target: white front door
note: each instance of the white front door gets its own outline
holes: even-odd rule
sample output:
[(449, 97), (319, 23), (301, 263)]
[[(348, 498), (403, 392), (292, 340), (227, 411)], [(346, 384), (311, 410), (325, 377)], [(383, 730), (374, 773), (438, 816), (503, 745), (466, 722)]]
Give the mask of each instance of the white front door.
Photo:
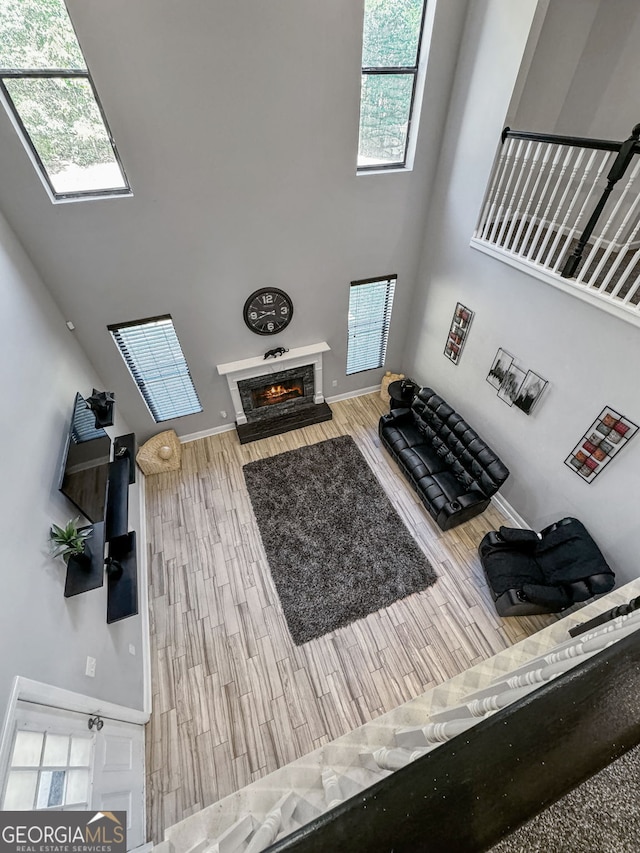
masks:
[(18, 701), (16, 709), (13, 743), (2, 786), (2, 810), (37, 810), (60, 811), (70, 810), (127, 811), (127, 846), (130, 850), (145, 843), (144, 796), (144, 727), (105, 718), (101, 729), (89, 728), (89, 715)]

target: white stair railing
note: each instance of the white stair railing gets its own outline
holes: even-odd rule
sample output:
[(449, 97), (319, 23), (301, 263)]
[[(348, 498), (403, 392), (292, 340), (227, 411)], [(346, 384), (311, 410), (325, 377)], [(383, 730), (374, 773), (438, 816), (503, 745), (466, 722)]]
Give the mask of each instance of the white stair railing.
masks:
[[(298, 787), (282, 793), (277, 784), (269, 786), (267, 777), (261, 781), (252, 798), (248, 795), (253, 785), (237, 793), (243, 814), (224, 808), (225, 801), (210, 807), (215, 830), (207, 829), (207, 819), (194, 824), (197, 830), (189, 832), (168, 832), (162, 853), (261, 853), (278, 839), (284, 837), (323, 813), (338, 806), (348, 798), (440, 747), (444, 743), (469, 731), (482, 720), (535, 691), (585, 660), (632, 633), (640, 630), (640, 608), (557, 644), (552, 649), (527, 661), (446, 707), (432, 708), (423, 724), (418, 726), (386, 726), (377, 721), (359, 730), (360, 746), (351, 742), (348, 761), (356, 761), (338, 770), (330, 763), (325, 763), (323, 749), (316, 765), (308, 758), (303, 765), (291, 765), (292, 770), (285, 776)], [(182, 823), (200, 820), (198, 813)], [(387, 743), (371, 747), (382, 738), (386, 738)], [(332, 750), (332, 761), (339, 752)]]
[(530, 268), (532, 273), (552, 282), (557, 281), (581, 294), (587, 292), (596, 298), (591, 302), (600, 305), (614, 305), (622, 316), (640, 326), (640, 161), (639, 124), (625, 143), (505, 130), (471, 244), (511, 263)]

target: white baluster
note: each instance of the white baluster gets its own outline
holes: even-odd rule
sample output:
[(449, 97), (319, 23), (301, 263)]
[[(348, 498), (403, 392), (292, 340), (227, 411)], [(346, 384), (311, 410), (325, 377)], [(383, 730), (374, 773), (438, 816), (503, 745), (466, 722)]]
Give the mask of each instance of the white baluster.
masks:
[[(531, 151), (533, 143), (529, 142), (525, 145), (521, 141), (515, 155), (512, 177), (515, 173), (516, 178), (513, 190), (509, 193), (508, 198), (507, 207), (504, 213), (499, 233), (494, 241), (496, 245), (503, 246), (503, 240), (507, 227), (511, 226), (515, 199), (521, 182), (527, 170)], [(522, 155), (522, 162), (520, 166), (520, 158)]]
[[(528, 260), (530, 253), (535, 247), (536, 240), (530, 241), (531, 234), (537, 223), (539, 223), (539, 213), (548, 189), (554, 177), (559, 164), (562, 152), (561, 147), (556, 145), (550, 145), (548, 155), (544, 158), (540, 175), (540, 181), (536, 181), (536, 185), (534, 188), (534, 196), (537, 192), (538, 186), (541, 182), (546, 171), (546, 178), (542, 189), (537, 197), (537, 203), (521, 244), (521, 250), (517, 253)], [(547, 172), (546, 168), (551, 155), (553, 151), (553, 156)]]
[(432, 750), (428, 748), (420, 748), (412, 750), (401, 748), (381, 748), (371, 753), (366, 753), (361, 755), (361, 761), (364, 766), (370, 769), (378, 768), (382, 770), (396, 771)]
[(510, 139), (506, 144), (502, 144), (499, 158), (494, 170), (490, 189), (486, 198), (476, 232), (476, 236), (482, 239), (486, 239), (485, 234), (486, 225), (491, 221), (496, 199), (499, 193), (499, 188), (505, 172), (513, 144), (513, 139)]
[[(511, 223), (503, 244), (504, 250), (508, 250), (512, 247), (511, 239), (517, 223), (518, 223), (518, 231), (513, 246), (517, 246), (517, 237), (520, 233), (524, 224), (529, 209), (532, 203), (532, 195), (527, 193), (530, 183), (534, 175), (539, 176), (539, 159), (544, 147), (540, 141), (536, 146), (533, 155), (530, 160), (526, 179), (512, 217)], [(525, 211), (523, 212), (522, 207), (524, 203)], [(523, 173), (525, 169), (525, 165), (523, 162)]]
[[(514, 253), (523, 254), (518, 251), (518, 247), (526, 248), (528, 234), (537, 213), (537, 208), (530, 220), (532, 203), (537, 196), (538, 189), (542, 180), (550, 158), (555, 148), (553, 145), (546, 143), (540, 143), (541, 149), (545, 152), (542, 161), (537, 167), (535, 183), (529, 195), (525, 209), (512, 244)], [(523, 231), (529, 221), (529, 226), (524, 241), (520, 242)]]
[(492, 221), (489, 225), (486, 238), (495, 245), (499, 245), (498, 230), (502, 233), (504, 226), (504, 219), (506, 208), (508, 204), (510, 188), (513, 180), (519, 174), (519, 165), (522, 155), (524, 142), (522, 140), (518, 140), (515, 146), (514, 154), (506, 180), (503, 185), (499, 200), (498, 208)]
[[(545, 228), (548, 234), (557, 224), (554, 218), (557, 212), (554, 208), (554, 204), (556, 197), (572, 158), (575, 150), (570, 147), (562, 161), (560, 172), (550, 193), (547, 204), (533, 241), (532, 246), (533, 250), (541, 237)], [(533, 260), (534, 263), (543, 263), (543, 252), (546, 245), (545, 241), (543, 240)]]
[(576, 203), (588, 184), (588, 188), (586, 196), (572, 225), (568, 232), (563, 245), (552, 268), (556, 273), (560, 265), (565, 260), (564, 256), (572, 241), (580, 229), (580, 225), (587, 209), (591, 209), (591, 198), (595, 192), (605, 167), (611, 157), (611, 152), (606, 152), (601, 159), (600, 164), (593, 180), (589, 181), (593, 166), (599, 154), (598, 150), (594, 149), (588, 162), (569, 207), (563, 224), (563, 228), (559, 230), (549, 254), (552, 259), (562, 236), (562, 232), (566, 227)]
[(513, 139), (509, 139), (505, 156), (502, 165), (502, 169), (494, 192), (492, 196), (490, 209), (486, 219), (481, 233), (480, 238), (484, 240), (489, 240), (491, 231), (496, 221), (496, 213), (499, 200), (503, 194), (503, 186), (505, 181), (511, 173), (512, 157), (513, 157), (516, 141)]
[(328, 809), (332, 809), (344, 800), (340, 787), (338, 777), (335, 771), (329, 767), (322, 770), (321, 778)]
[[(565, 206), (568, 197), (571, 189), (574, 184), (576, 176), (586, 153), (586, 149), (576, 149), (578, 152), (564, 190), (556, 209), (554, 227), (549, 227), (543, 241), (537, 256), (546, 266), (550, 266), (553, 261), (553, 254), (554, 248), (559, 240), (570, 214), (570, 209), (566, 210), (562, 223), (559, 222), (558, 218)], [(551, 238), (554, 228), (556, 233), (551, 247), (548, 253), (545, 254), (545, 250)]]
[[(632, 202), (623, 218), (617, 231), (604, 252), (599, 262), (591, 276), (591, 280), (595, 286), (602, 270), (613, 252), (618, 251), (618, 258), (598, 288), (600, 292), (604, 290), (614, 274), (618, 266), (625, 257), (628, 245), (632, 243), (640, 227), (640, 219), (636, 224), (635, 228), (623, 243), (623, 235), (634, 218), (640, 202), (640, 194), (638, 194)], [(628, 183), (625, 192), (631, 187)], [(621, 204), (624, 196), (620, 197)], [(640, 168), (640, 159), (637, 164)]]
[(260, 853), (272, 844), (276, 838), (280, 829), (284, 822), (290, 818), (296, 803), (296, 796), (291, 792), (282, 797), (275, 805), (265, 817), (248, 844), (245, 853)]

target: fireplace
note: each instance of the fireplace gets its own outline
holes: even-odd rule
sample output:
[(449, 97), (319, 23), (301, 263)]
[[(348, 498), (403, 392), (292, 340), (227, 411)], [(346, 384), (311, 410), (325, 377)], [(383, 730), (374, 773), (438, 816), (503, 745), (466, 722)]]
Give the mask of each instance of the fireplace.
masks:
[(323, 370), (322, 355), (331, 349), (326, 341), (301, 347), (292, 348), (276, 359), (256, 356), (239, 361), (217, 365), (218, 374), (227, 378), (240, 442), (244, 443), (331, 419), (331, 410), (324, 400), (323, 389)]
[(248, 422), (263, 421), (282, 416), (302, 407), (314, 405), (315, 389), (313, 365), (311, 364), (258, 376), (243, 380), (239, 380), (237, 384), (243, 410)]
[(304, 389), (302, 379), (296, 378), (276, 383), (271, 379), (264, 385), (251, 390), (252, 403), (254, 408), (275, 405), (304, 396)]

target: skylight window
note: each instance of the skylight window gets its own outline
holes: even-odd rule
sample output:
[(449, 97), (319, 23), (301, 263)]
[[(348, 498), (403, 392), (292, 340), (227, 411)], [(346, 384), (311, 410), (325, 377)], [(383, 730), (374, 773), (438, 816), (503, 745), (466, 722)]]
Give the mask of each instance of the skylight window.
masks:
[(404, 168), (407, 164), (411, 128), (416, 122), (416, 105), (418, 100), (420, 52), (426, 5), (426, 0), (365, 0), (359, 145), (357, 166), (358, 171), (377, 170), (388, 168)]
[(133, 322), (108, 326), (128, 368), (141, 393), (154, 420), (160, 422), (201, 412), (202, 407), (193, 383), (188, 366), (174, 328), (170, 314)]
[(348, 322), (347, 375), (384, 366), (396, 280), (396, 276), (387, 276), (377, 279), (352, 282), (350, 288)]
[(63, 0), (0, 0), (0, 96), (33, 162), (54, 199), (59, 200), (130, 194), (130, 190), (83, 55)]

